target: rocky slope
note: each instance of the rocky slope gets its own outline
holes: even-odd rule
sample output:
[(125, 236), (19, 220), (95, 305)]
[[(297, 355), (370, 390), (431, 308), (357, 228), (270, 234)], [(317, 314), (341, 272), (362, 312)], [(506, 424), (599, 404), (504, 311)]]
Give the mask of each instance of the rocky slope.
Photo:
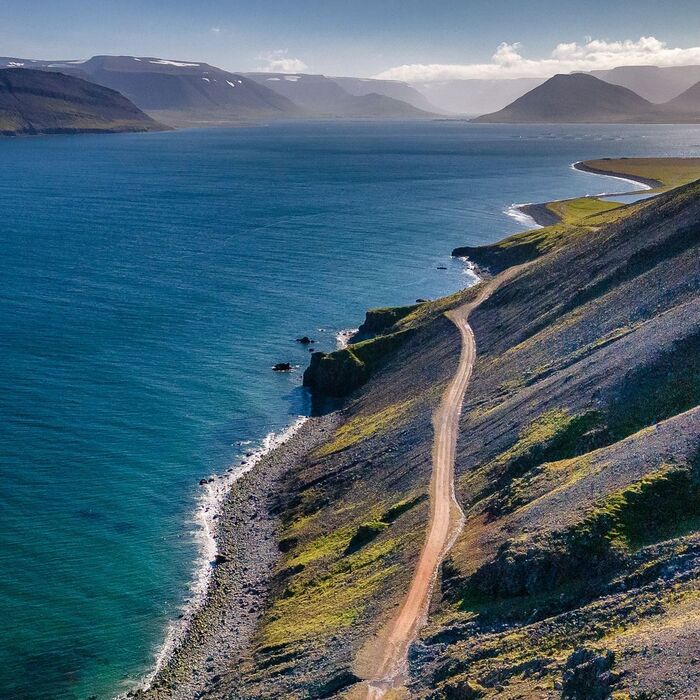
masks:
[[(700, 181), (638, 203), (515, 237), (500, 245), (518, 250), (516, 257), (493, 259), (493, 247), (469, 251), (482, 270), (524, 264), (469, 316), (478, 353), (461, 420), (456, 463), (456, 493), (466, 517), (465, 526), (442, 567), (427, 625), (411, 651), (409, 696), (419, 698), (493, 698), (632, 699), (696, 697), (700, 691), (700, 614), (700, 315)], [(476, 287), (437, 301), (368, 315), (362, 340), (341, 351), (316, 357), (306, 380), (317, 391), (344, 397), (341, 410), (310, 422), (326, 432), (304, 443), (295, 442), (283, 469), (277, 470), (263, 516), (277, 523), (267, 531), (275, 544), (268, 563), (274, 573), (259, 593), (265, 602), (246, 650), (227, 659), (217, 652), (174, 667), (159, 680), (157, 697), (189, 698), (194, 677), (199, 698), (362, 698), (361, 681), (378, 635), (392, 618), (405, 593), (421, 546), (429, 510), (433, 412), (457, 365), (461, 338), (443, 312), (478, 296)], [(224, 608), (208, 608), (221, 621), (241, 602), (234, 580), (221, 579)]]
[(122, 95), (117, 92), (68, 75), (20, 68), (0, 69), (0, 135), (24, 135), (70, 133), (105, 133), (153, 131), (167, 128), (153, 120)]

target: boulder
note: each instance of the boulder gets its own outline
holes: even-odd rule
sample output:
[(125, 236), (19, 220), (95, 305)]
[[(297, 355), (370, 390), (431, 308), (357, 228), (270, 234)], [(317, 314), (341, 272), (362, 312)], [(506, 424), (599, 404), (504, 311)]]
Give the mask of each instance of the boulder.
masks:
[(611, 695), (611, 685), (616, 679), (611, 670), (615, 660), (614, 652), (610, 650), (599, 652), (579, 646), (567, 659), (563, 677), (561, 700), (607, 700)]

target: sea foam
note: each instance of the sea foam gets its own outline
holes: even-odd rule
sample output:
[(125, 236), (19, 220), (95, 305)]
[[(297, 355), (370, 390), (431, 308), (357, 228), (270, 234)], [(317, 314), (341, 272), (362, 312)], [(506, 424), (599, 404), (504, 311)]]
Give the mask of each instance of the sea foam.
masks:
[[(218, 553), (217, 538), (217, 517), (220, 513), (230, 490), (238, 479), (252, 469), (266, 455), (292, 438), (309, 418), (300, 415), (294, 422), (282, 431), (268, 433), (262, 441), (257, 449), (247, 451), (245, 457), (231, 471), (209, 477), (211, 480), (201, 486), (201, 492), (191, 522), (195, 527), (193, 534), (198, 544), (198, 554), (193, 570), (193, 577), (189, 586), (190, 595), (187, 602), (181, 609), (179, 618), (170, 622), (166, 631), (165, 640), (156, 652), (154, 667), (142, 681), (139, 687), (148, 688), (182, 642), (195, 615), (205, 603), (213, 570), (213, 561)], [(240, 445), (248, 444), (252, 441), (240, 441)]]

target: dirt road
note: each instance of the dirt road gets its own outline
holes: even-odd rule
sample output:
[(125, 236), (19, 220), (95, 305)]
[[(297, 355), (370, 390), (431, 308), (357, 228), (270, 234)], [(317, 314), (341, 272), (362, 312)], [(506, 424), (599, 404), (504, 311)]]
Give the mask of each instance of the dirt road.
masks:
[(407, 681), (407, 656), (409, 647), (426, 617), (433, 586), (441, 563), (462, 529), (464, 516), (454, 494), (454, 465), (460, 415), (464, 398), (471, 376), (476, 354), (476, 345), (472, 330), (468, 323), (469, 314), (513, 273), (492, 279), (485, 283), (476, 299), (446, 314), (460, 331), (462, 344), (458, 368), (433, 417), (434, 434), (433, 451), (433, 468), (430, 488), (431, 508), (426, 537), (409, 589), (397, 616), (390, 625), (370, 674), (366, 674), (366, 697), (370, 700), (380, 700), (391, 690), (399, 691)]

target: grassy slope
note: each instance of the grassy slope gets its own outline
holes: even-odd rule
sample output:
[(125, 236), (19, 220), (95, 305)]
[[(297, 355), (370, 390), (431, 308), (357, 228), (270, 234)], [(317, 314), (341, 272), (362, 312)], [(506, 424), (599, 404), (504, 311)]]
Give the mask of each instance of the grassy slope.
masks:
[[(632, 214), (640, 208), (643, 204), (624, 205), (595, 197), (574, 198), (546, 203), (547, 208), (559, 217), (560, 223), (511, 236), (495, 244), (477, 247), (462, 247), (454, 250), (452, 255), (468, 257), (480, 267), (496, 272), (513, 265), (537, 258), (580, 236), (584, 236), (604, 225), (610, 224), (621, 218)], [(613, 175), (640, 177), (662, 183), (654, 191), (659, 193), (700, 179), (700, 158), (623, 158), (584, 161), (582, 165)]]
[(586, 166), (615, 175), (626, 175), (661, 182), (661, 188), (656, 188), (660, 191), (686, 184), (700, 178), (700, 158), (620, 158), (616, 159), (603, 159), (584, 161)]

